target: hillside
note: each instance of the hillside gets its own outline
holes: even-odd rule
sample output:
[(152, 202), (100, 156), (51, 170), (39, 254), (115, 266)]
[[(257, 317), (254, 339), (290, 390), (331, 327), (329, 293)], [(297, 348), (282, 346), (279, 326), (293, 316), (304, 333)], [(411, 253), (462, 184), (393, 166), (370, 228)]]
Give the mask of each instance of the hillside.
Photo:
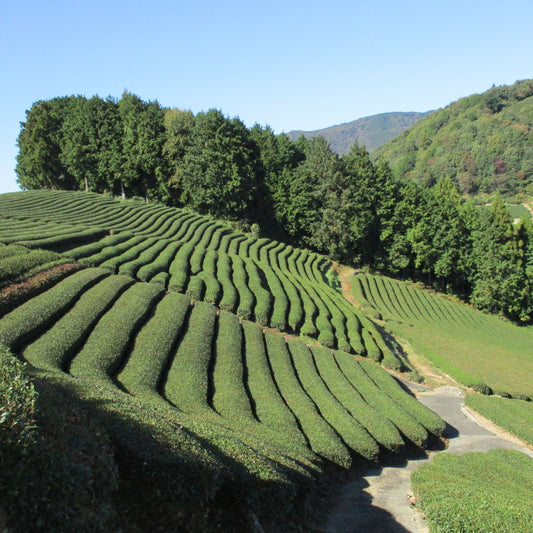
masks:
[(416, 123), (430, 113), (406, 112), (389, 112), (365, 117), (349, 122), (313, 131), (306, 131), (296, 130), (288, 132), (290, 139), (295, 140), (302, 135), (307, 138), (312, 138), (320, 135), (325, 137), (330, 144), (333, 151), (339, 154), (347, 154), (350, 148), (356, 141), (370, 152), (375, 150), (382, 145)]
[(465, 97), (433, 113), (379, 148), (373, 155), (377, 158), (381, 156), (388, 160), (397, 175), (415, 180), (419, 183), (432, 186), (442, 177), (451, 177), (462, 193), (471, 194), (498, 192), (507, 195), (523, 193), (533, 195), (533, 80), (522, 80), (510, 86), (494, 87), (484, 93)]
[[(105, 468), (113, 472), (109, 485), (100, 469), (80, 478), (76, 471), (63, 474), (69, 482), (80, 486), (80, 498), (74, 498), (66, 516), (72, 527), (87, 514), (83, 501), (100, 484), (122, 487), (107, 515), (90, 519), (122, 519), (122, 529), (134, 530), (149, 515), (161, 530), (206, 530), (222, 510), (230, 509), (241, 520), (228, 531), (241, 531), (246, 512), (287, 525), (290, 513), (303, 509), (325, 473), (396, 456), (414, 444), (422, 449), (445, 429), (443, 421), (404, 391), (376, 362), (400, 369), (405, 364), (398, 351), (389, 348), (375, 324), (343, 298), (330, 262), (318, 254), (236, 232), (223, 223), (190, 211), (87, 193), (64, 191), (32, 191), (0, 195), (0, 342), (26, 363), (37, 384), (38, 423), (54, 417), (50, 407), (60, 404), (74, 424), (85, 416), (97, 425), (95, 451), (83, 449), (84, 461), (98, 465), (98, 449), (105, 449)], [(6, 502), (10, 509), (24, 509), (24, 494), (42, 485), (21, 483)], [(65, 504), (44, 498), (31, 510), (13, 516), (29, 522), (50, 506)], [(70, 437), (62, 454), (78, 456), (80, 441)], [(23, 472), (27, 459), (20, 459), (6, 473)], [(46, 424), (41, 429), (46, 436), (51, 431)]]

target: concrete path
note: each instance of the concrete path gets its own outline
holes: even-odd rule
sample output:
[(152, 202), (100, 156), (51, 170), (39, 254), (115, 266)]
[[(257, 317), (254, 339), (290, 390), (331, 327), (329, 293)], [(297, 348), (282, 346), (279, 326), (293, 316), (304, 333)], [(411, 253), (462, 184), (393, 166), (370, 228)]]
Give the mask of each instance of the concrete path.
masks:
[[(324, 526), (316, 531), (323, 533), (404, 533), (428, 533), (428, 528), (424, 517), (415, 510), (411, 502), (411, 492), (410, 479), (411, 473), (439, 452), (430, 452), (428, 456), (408, 460), (400, 465), (374, 469), (364, 473), (364, 477), (355, 479), (344, 486), (339, 493), (338, 505), (332, 510)], [(463, 408), (464, 395), (457, 387), (442, 387), (424, 392), (416, 391), (420, 401), (442, 417), (448, 423), (445, 436), (449, 441), (449, 445), (445, 453), (455, 453), (460, 454), (470, 451), (487, 451), (494, 448), (505, 448), (518, 450), (533, 457), (532, 450), (505, 440), (484, 428)]]

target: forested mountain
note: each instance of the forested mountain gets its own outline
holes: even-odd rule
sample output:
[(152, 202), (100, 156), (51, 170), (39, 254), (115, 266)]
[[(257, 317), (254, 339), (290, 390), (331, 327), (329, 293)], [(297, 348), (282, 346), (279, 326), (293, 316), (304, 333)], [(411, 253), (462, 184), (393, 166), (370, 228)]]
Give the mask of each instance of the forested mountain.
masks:
[(370, 153), (411, 126), (429, 114), (430, 112), (423, 113), (415, 112), (390, 112), (364, 117), (353, 121), (313, 131), (303, 131), (299, 130), (291, 131), (287, 134), (291, 140), (295, 140), (301, 135), (309, 139), (318, 136), (324, 136), (331, 145), (332, 150), (342, 155), (348, 153), (351, 146), (356, 142), (366, 148)]
[[(366, 266), (398, 277), (423, 280), (426, 284), (457, 295), (480, 308), (528, 323), (533, 319), (533, 223), (528, 219), (515, 226), (500, 196), (495, 198), (490, 209), (479, 209), (459, 195), (453, 177), (441, 176), (432, 188), (395, 176), (384, 158), (372, 161), (366, 149), (355, 143), (343, 157), (333, 151), (324, 136), (308, 139), (302, 136), (293, 142), (286, 134), (275, 135), (270, 128), (257, 125), (248, 129), (238, 118), (229, 119), (216, 109), (194, 115), (189, 111), (162, 108), (157, 102), (145, 102), (133, 94), (124, 93), (119, 100), (71, 96), (36, 102), (28, 112), (18, 139), (19, 149), (17, 170), (19, 186), (29, 189), (87, 190), (162, 202), (174, 206), (186, 206), (204, 214), (231, 219), (254, 232), (314, 250), (353, 267)], [(485, 111), (480, 123), (506, 111), (505, 103), (528, 104), (526, 93), (504, 90), (495, 103), (487, 96), (479, 97), (501, 111)], [(517, 145), (517, 150), (527, 151), (526, 143)], [(533, 89), (533, 82), (523, 88)]]
[(421, 184), (431, 186), (444, 176), (451, 178), (462, 193), (473, 194), (499, 191), (507, 196), (519, 193), (533, 194), (533, 80), (522, 80), (510, 86), (494, 87), (484, 93), (463, 98), (433, 113), (378, 149), (373, 155), (377, 158), (381, 156), (388, 160), (397, 176), (410, 178)]

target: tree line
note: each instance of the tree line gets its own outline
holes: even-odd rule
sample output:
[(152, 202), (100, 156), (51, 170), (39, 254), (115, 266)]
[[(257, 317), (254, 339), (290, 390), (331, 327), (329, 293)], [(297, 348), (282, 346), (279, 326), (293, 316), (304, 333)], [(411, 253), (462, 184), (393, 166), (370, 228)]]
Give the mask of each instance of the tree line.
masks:
[(45, 188), (95, 191), (162, 202), (175, 206), (187, 206), (203, 214), (259, 225), (263, 234), (326, 254), (337, 261), (357, 267), (365, 267), (404, 279), (420, 280), (441, 291), (455, 294), (483, 310), (502, 314), (520, 323), (531, 323), (533, 318), (533, 226), (529, 218), (515, 225), (501, 197), (496, 196), (490, 208), (480, 208), (462, 197), (450, 177), (443, 177), (431, 188), (395, 176), (383, 158), (373, 162), (365, 148), (355, 143), (347, 155), (337, 156), (323, 137), (291, 139), (259, 124), (248, 129), (238, 118), (228, 118), (215, 109), (195, 114), (189, 111), (162, 107), (157, 101), (147, 102), (126, 91), (120, 99), (76, 96), (62, 97), (34, 103), (21, 126), (16, 172), (19, 185), (25, 189)]

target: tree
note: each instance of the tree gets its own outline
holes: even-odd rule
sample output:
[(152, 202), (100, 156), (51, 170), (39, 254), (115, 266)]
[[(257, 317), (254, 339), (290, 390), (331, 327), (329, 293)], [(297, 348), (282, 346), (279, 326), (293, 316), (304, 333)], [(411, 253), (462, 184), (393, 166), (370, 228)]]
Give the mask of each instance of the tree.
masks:
[(244, 217), (251, 214), (249, 210), (256, 192), (256, 163), (258, 159), (258, 151), (243, 123), (238, 119), (228, 120), (220, 111), (211, 109), (206, 113), (197, 114), (191, 133), (191, 142), (184, 155), (180, 183), (182, 203), (200, 212), (230, 218)]
[(21, 124), (21, 130), (17, 140), (19, 151), (16, 168), (17, 181), (23, 189), (37, 189), (41, 188), (54, 189), (77, 189), (76, 182), (62, 163), (60, 158), (61, 132), (66, 109), (73, 97), (57, 98), (47, 101), (39, 101), (34, 103), (30, 110), (26, 111), (26, 121)]

